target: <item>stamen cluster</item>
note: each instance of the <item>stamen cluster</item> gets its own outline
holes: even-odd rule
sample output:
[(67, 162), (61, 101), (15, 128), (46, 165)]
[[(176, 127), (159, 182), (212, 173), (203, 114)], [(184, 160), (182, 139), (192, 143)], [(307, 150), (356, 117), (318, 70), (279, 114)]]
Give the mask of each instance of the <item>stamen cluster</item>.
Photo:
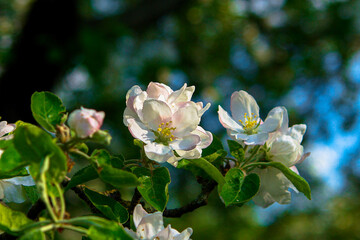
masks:
[(170, 127), (171, 123), (172, 124), (172, 120), (168, 122), (159, 124), (156, 133), (154, 130), (154, 132), (157, 138), (155, 142), (167, 144), (175, 139), (175, 137), (172, 133), (175, 129), (176, 131), (176, 127)]
[[(240, 119), (239, 121), (243, 127), (245, 132), (251, 133), (255, 133), (256, 128), (260, 125), (260, 122), (258, 116), (253, 113), (251, 113), (251, 116), (248, 116), (247, 112), (246, 114), (245, 112), (244, 117), (245, 120), (243, 121)], [(245, 121), (245, 123), (243, 122)]]

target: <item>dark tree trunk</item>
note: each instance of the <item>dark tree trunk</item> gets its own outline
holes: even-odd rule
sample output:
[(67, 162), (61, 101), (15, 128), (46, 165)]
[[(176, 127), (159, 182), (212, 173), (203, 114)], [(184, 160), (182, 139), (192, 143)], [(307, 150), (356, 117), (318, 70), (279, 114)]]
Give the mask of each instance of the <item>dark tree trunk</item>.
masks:
[[(33, 92), (46, 90), (51, 91), (58, 80), (75, 65), (77, 60), (81, 57), (81, 44), (77, 35), (83, 24), (94, 29), (114, 29), (105, 27), (109, 24), (121, 24), (133, 30), (140, 32), (154, 23), (163, 16), (180, 8), (188, 0), (155, 0), (151, 1), (145, 0), (127, 11), (120, 15), (102, 19), (86, 20), (82, 19), (78, 11), (78, 1), (74, 0), (36, 0), (30, 10), (22, 30), (12, 49), (10, 58), (0, 79), (0, 89), (2, 90), (0, 96), (1, 105), (0, 110), (0, 116), (9, 122), (14, 122), (18, 120), (33, 122), (30, 107), (30, 99)], [(114, 32), (104, 33), (112, 38), (117, 37)]]

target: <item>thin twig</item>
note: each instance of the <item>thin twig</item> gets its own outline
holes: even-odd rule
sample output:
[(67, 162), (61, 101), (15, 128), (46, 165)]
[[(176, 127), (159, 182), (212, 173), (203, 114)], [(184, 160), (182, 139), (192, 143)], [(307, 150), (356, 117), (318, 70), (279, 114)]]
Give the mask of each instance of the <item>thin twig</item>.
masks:
[(182, 216), (183, 214), (191, 212), (200, 207), (207, 205), (208, 201), (208, 198), (210, 194), (213, 190), (217, 184), (215, 181), (210, 181), (205, 184), (202, 185), (202, 189), (201, 192), (196, 199), (184, 206), (179, 208), (171, 209), (167, 209), (163, 212), (163, 216), (166, 217), (177, 218)]

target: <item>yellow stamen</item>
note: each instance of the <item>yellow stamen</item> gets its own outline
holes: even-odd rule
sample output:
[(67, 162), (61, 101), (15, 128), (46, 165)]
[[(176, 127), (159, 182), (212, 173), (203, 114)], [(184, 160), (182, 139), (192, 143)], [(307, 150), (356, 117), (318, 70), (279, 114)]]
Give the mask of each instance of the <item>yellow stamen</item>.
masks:
[(163, 143), (167, 144), (175, 139), (174, 135), (171, 133), (177, 128), (175, 127), (170, 127), (172, 123), (172, 121), (170, 121), (168, 122), (159, 124), (159, 126), (156, 133), (155, 131), (155, 133), (157, 136), (157, 141)]
[(258, 116), (253, 113), (249, 117), (247, 113), (245, 113), (244, 116), (245, 123), (241, 120), (239, 120), (239, 121), (243, 127), (245, 131), (251, 131), (258, 126), (260, 121), (259, 122)]

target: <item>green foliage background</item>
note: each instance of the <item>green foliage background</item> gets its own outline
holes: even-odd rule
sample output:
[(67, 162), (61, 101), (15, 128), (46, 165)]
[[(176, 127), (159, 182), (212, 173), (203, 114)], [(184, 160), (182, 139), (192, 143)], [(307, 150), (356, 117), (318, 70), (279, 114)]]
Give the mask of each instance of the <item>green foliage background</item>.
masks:
[[(228, 107), (229, 97), (233, 91), (243, 89), (250, 92), (258, 100), (263, 115), (274, 106), (283, 105), (288, 108), (291, 124), (306, 122), (309, 128), (304, 140), (307, 149), (319, 141), (331, 138), (334, 126), (344, 134), (357, 132), (359, 83), (359, 65), (354, 65), (360, 49), (360, 1), (338, 0), (268, 0), (198, 0), (194, 1), (178, 0), (133, 1), (127, 0), (0, 0), (0, 56), (1, 116), (10, 123), (19, 120), (34, 122), (30, 112), (30, 96), (35, 91), (48, 90), (56, 92), (69, 110), (82, 106), (107, 112), (103, 129), (109, 129), (113, 137), (109, 150), (115, 153), (122, 153), (127, 158), (136, 158), (138, 149), (129, 142), (133, 139), (122, 121), (126, 91), (133, 85), (138, 84), (145, 88), (150, 81), (164, 82), (177, 89), (185, 82), (196, 87), (195, 98), (212, 103), (211, 109), (203, 117), (202, 126), (220, 137), (227, 135), (217, 121), (217, 104)], [(360, 230), (356, 225), (360, 215), (359, 200), (359, 179), (358, 162), (359, 144), (353, 144), (341, 158), (343, 168), (337, 170), (344, 174), (342, 188), (337, 189), (336, 194), (329, 195), (327, 185), (306, 164), (300, 165), (300, 172), (309, 181), (313, 191), (313, 199), (310, 203), (304, 196), (296, 196), (295, 203), (279, 212), (276, 207), (260, 209), (248, 204), (241, 208), (231, 207), (225, 208), (216, 196), (211, 197), (208, 205), (177, 219), (166, 219), (174, 228), (181, 230), (191, 226), (194, 230), (193, 239), (360, 239)], [(170, 186), (170, 206), (176, 207), (191, 201), (200, 190), (195, 187), (193, 177), (185, 170), (174, 171), (169, 166), (172, 179)], [(83, 214), (83, 203), (74, 197), (74, 201), (68, 202), (72, 215)], [(58, 234), (59, 239), (76, 239), (68, 231)], [(93, 182), (94, 189), (106, 189), (106, 186)], [(264, 214), (275, 215), (267, 221), (263, 220)], [(323, 99), (329, 95), (331, 100)]]

